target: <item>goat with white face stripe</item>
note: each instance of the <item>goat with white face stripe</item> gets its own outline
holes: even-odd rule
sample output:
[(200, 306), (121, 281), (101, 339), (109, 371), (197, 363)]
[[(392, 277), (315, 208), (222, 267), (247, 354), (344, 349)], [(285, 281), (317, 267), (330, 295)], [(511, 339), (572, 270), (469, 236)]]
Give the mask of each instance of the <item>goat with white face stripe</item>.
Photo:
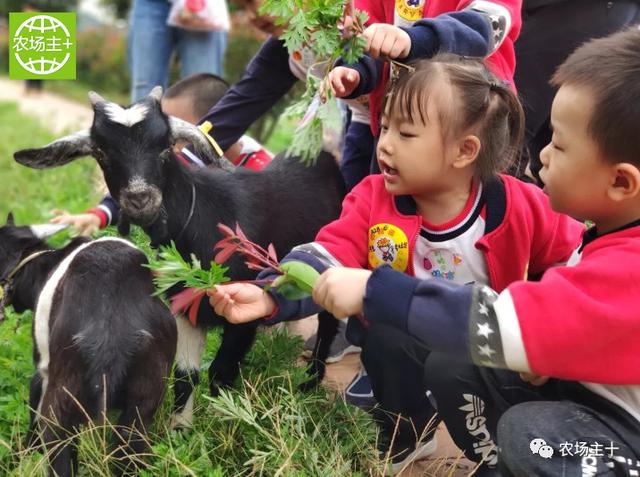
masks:
[[(111, 194), (119, 203), (123, 214), (144, 228), (154, 245), (165, 244), (172, 240), (185, 259), (194, 254), (205, 267), (214, 256), (213, 246), (222, 238), (217, 228), (218, 222), (234, 227), (237, 222), (249, 238), (265, 248), (272, 242), (278, 255), (283, 256), (297, 245), (313, 241), (319, 228), (338, 217), (345, 188), (340, 172), (333, 157), (324, 151), (313, 166), (304, 166), (297, 158), (287, 159), (281, 154), (261, 172), (239, 169), (232, 172), (223, 169), (227, 161), (214, 155), (206, 139), (195, 126), (165, 115), (160, 108), (160, 90), (154, 89), (150, 96), (126, 109), (106, 101), (95, 94), (89, 94), (95, 113), (91, 130), (62, 138), (42, 148), (19, 151), (14, 154), (16, 161), (29, 167), (44, 168), (64, 164), (82, 155), (93, 155), (102, 169)], [(257, 322), (233, 326), (217, 315), (204, 300), (197, 313), (198, 327), (194, 327), (183, 317), (178, 317), (178, 338), (175, 395), (175, 424), (188, 427), (192, 420), (193, 390), (199, 379), (199, 367), (208, 327), (221, 324), (224, 328), (222, 343), (209, 369), (209, 391), (216, 396), (219, 386), (231, 386), (239, 373), (239, 365), (254, 340)], [(310, 372), (320, 381), (324, 373), (324, 363), (338, 322), (324, 312), (320, 317), (318, 349)], [(192, 170), (175, 160), (171, 146), (176, 141), (191, 142), (200, 155), (207, 157), (221, 168)], [(247, 269), (241, 257), (233, 256), (227, 263), (231, 280), (249, 280), (255, 278), (257, 272)], [(169, 295), (179, 292), (180, 288), (174, 286)]]
[(31, 381), (29, 402), (31, 418), (28, 439), (34, 445), (40, 431), (50, 463), (50, 475), (69, 476), (76, 474), (77, 460), (74, 432), (88, 417), (103, 421), (105, 412), (115, 409), (121, 411), (113, 436), (115, 461), (120, 461), (114, 471), (119, 475), (135, 464), (126, 456), (145, 453), (148, 447), (144, 435), (163, 397), (176, 348), (176, 326), (170, 312), (157, 297), (152, 297), (153, 286), (145, 255), (130, 243), (118, 238), (104, 238), (95, 241), (76, 239), (62, 249), (51, 250), (42, 239), (60, 226), (17, 227), (10, 216), (6, 225), (0, 228), (0, 283), (5, 289), (5, 305), (13, 304), (15, 311), (34, 310), (33, 321), (34, 362), (36, 371)]

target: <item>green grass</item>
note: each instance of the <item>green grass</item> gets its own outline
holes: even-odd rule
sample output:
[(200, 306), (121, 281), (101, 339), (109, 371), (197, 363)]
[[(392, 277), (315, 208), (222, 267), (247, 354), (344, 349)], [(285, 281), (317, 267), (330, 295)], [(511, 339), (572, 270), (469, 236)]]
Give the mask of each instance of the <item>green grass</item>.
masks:
[(44, 129), (38, 121), (18, 113), (17, 106), (13, 103), (0, 103), (0, 171), (1, 190), (0, 197), (0, 223), (3, 223), (8, 211), (13, 211), (18, 223), (37, 223), (46, 222), (51, 216), (50, 211), (55, 208), (65, 208), (74, 212), (81, 212), (98, 200), (99, 195), (94, 192), (96, 167), (94, 161), (89, 159), (82, 159), (60, 168), (45, 170), (29, 169), (16, 163), (13, 159), (13, 153), (19, 149), (43, 146), (56, 138)]
[[(168, 429), (172, 392), (168, 395), (150, 433), (151, 453), (145, 457), (148, 468), (142, 472), (143, 477), (195, 475), (199, 476), (274, 475), (291, 476), (351, 476), (380, 475), (380, 465), (375, 459), (375, 427), (366, 414), (346, 404), (334, 393), (323, 388), (308, 394), (298, 393), (297, 388), (306, 378), (303, 368), (296, 365), (302, 346), (302, 339), (289, 337), (285, 332), (261, 332), (242, 368), (243, 376), (233, 389), (214, 399), (208, 398), (205, 384), (197, 389), (194, 429), (180, 433)], [(63, 207), (74, 212), (82, 211), (96, 202), (99, 196), (93, 189), (95, 166), (92, 160), (80, 160), (56, 169), (35, 171), (16, 164), (11, 155), (18, 149), (43, 145), (54, 138), (35, 121), (19, 114), (15, 105), (0, 102), (0, 178), (2, 185), (0, 196), (0, 225), (9, 210), (14, 210), (18, 224), (27, 224), (47, 221), (51, 208)], [(28, 423), (28, 395), (29, 381), (34, 370), (31, 358), (31, 313), (19, 315), (8, 308), (6, 321), (0, 323), (0, 476), (45, 476), (46, 459), (42, 452), (24, 449), (23, 442)], [(86, 427), (81, 430), (79, 452), (81, 476), (107, 476), (112, 459), (108, 442), (109, 434), (104, 428)], [(209, 338), (202, 370), (206, 370), (219, 344), (219, 334), (213, 331)], [(148, 242), (137, 228), (132, 238), (148, 252)]]
[(96, 88), (77, 80), (49, 80), (44, 82), (44, 87), (46, 91), (50, 91), (81, 103), (88, 105), (88, 92), (95, 89), (100, 95), (110, 100), (119, 104), (125, 105), (130, 103), (130, 96), (116, 91), (112, 91), (96, 90)]
[(285, 117), (281, 116), (273, 132), (268, 139), (265, 145), (266, 149), (276, 154), (284, 150), (290, 146), (296, 127), (296, 121)]

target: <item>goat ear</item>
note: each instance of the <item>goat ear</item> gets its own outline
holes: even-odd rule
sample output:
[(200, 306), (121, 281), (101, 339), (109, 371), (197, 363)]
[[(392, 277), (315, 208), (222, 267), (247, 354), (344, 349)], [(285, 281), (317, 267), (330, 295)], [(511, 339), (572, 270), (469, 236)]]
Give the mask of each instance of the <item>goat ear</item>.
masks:
[(159, 102), (160, 102), (161, 99), (163, 94), (163, 90), (162, 86), (158, 85), (157, 84), (151, 91), (148, 96), (154, 99)]
[(88, 94), (89, 100), (94, 108), (97, 104), (106, 102), (106, 100), (101, 96), (97, 93), (91, 90)]
[(28, 167), (38, 169), (42, 169), (60, 166), (70, 162), (82, 156), (87, 156), (92, 154), (92, 143), (88, 129), (61, 138), (41, 148), (20, 150), (14, 153), (14, 159), (19, 163)]
[(12, 212), (9, 212), (6, 220), (6, 224), (5, 225), (9, 226), (13, 226), (15, 225), (14, 216)]
[(190, 123), (175, 117), (169, 115), (169, 122), (173, 138), (175, 142), (184, 142), (191, 143), (194, 147), (198, 155), (207, 159), (216, 167), (227, 170), (234, 170), (235, 168), (232, 164), (223, 157), (218, 156), (205, 136), (197, 127)]
[(43, 240), (54, 235), (67, 228), (70, 224), (39, 224), (30, 226), (32, 233), (38, 238)]

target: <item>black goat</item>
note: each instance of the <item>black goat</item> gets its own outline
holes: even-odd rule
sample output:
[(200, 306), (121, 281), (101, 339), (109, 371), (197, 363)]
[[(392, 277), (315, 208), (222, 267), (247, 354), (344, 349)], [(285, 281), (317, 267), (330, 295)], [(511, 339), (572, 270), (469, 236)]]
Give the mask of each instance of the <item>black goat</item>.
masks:
[(118, 238), (76, 239), (61, 249), (51, 250), (43, 240), (46, 234), (41, 231), (57, 226), (16, 227), (10, 214), (6, 225), (0, 228), (0, 284), (5, 288), (4, 305), (12, 304), (16, 311), (34, 310), (32, 330), (34, 347), (33, 354), (37, 369), (31, 381), (29, 403), (32, 411), (27, 442), (36, 442), (39, 426), (50, 463), (50, 475), (69, 476), (77, 474), (77, 454), (73, 432), (89, 418), (104, 421), (104, 413), (114, 408), (121, 411), (114, 433), (116, 475), (137, 465), (130, 457), (148, 450), (144, 434), (162, 400), (175, 354), (176, 342), (176, 326), (170, 311), (158, 298), (151, 296), (154, 291), (150, 271), (143, 266), (147, 261), (145, 255), (130, 243)]
[[(179, 141), (192, 142), (200, 154), (211, 156), (211, 147), (198, 129), (183, 121), (167, 117), (160, 109), (161, 88), (155, 88), (148, 97), (126, 109), (90, 93), (94, 111), (93, 125), (90, 130), (62, 138), (42, 148), (19, 151), (14, 156), (19, 163), (38, 169), (64, 164), (80, 156), (91, 154), (97, 159), (111, 194), (120, 203), (122, 214), (140, 226), (150, 235), (153, 245), (167, 244), (172, 239), (183, 256), (193, 253), (205, 264), (211, 263), (214, 245), (221, 237), (216, 225), (222, 223), (233, 227), (237, 222), (249, 238), (264, 247), (273, 242), (279, 256), (283, 256), (296, 245), (312, 241), (319, 228), (338, 217), (345, 190), (341, 175), (333, 157), (323, 152), (314, 165), (308, 168), (297, 160), (278, 157), (261, 172), (238, 169), (233, 172), (207, 169), (191, 170), (174, 159), (173, 144)], [(198, 327), (194, 327), (183, 317), (177, 317), (178, 333), (175, 424), (185, 426), (191, 424), (193, 387), (198, 381), (198, 371), (206, 336), (206, 327), (221, 323), (224, 327), (222, 343), (209, 370), (209, 386), (212, 396), (217, 394), (219, 385), (230, 386), (239, 373), (239, 365), (255, 338), (256, 324), (232, 325), (216, 315), (206, 301), (198, 311)], [(324, 377), (324, 363), (337, 328), (337, 321), (327, 313), (320, 313), (318, 345), (310, 371), (315, 376), (309, 387)], [(235, 256), (229, 262), (229, 276), (234, 280), (254, 279), (256, 273), (246, 268), (242, 258)], [(222, 167), (226, 161), (217, 157), (211, 159)]]

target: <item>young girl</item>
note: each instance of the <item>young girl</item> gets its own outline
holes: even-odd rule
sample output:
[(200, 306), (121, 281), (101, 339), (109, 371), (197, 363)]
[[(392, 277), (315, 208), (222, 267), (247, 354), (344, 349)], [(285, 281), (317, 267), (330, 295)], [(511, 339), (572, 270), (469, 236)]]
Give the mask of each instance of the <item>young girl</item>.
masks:
[[(368, 177), (345, 198), (341, 217), (321, 230), (315, 242), (297, 247), (284, 260), (303, 260), (320, 271), (337, 266), (370, 269), (386, 264), (411, 276), (489, 285), (497, 291), (528, 275), (538, 275), (551, 266), (566, 261), (579, 240), (584, 227), (576, 221), (552, 211), (545, 195), (536, 187), (500, 174), (519, 147), (523, 121), (522, 110), (512, 90), (489, 73), (481, 60), (447, 55), (417, 62), (392, 85), (383, 104), (382, 129), (376, 152), (382, 174)], [(399, 467), (434, 450), (435, 441), (418, 442), (435, 411), (428, 398), (429, 376), (423, 376), (428, 352), (424, 345), (410, 338), (396, 341), (396, 336), (367, 323), (366, 316), (349, 320), (348, 338), (362, 347), (362, 359), (372, 379), (374, 393), (380, 405), (373, 413), (388, 438), (396, 434), (390, 451)], [(268, 294), (252, 284), (230, 284), (209, 292), (215, 311), (235, 323), (263, 318), (265, 325), (306, 316), (319, 310), (312, 300), (288, 301), (272, 290)], [(326, 287), (315, 286), (313, 298), (343, 317), (352, 313), (338, 302), (329, 305), (317, 292)], [(403, 312), (393, 308), (400, 292), (392, 287), (385, 291), (388, 314)], [(344, 296), (354, 295), (347, 281)], [(397, 428), (393, 414), (404, 416)]]

